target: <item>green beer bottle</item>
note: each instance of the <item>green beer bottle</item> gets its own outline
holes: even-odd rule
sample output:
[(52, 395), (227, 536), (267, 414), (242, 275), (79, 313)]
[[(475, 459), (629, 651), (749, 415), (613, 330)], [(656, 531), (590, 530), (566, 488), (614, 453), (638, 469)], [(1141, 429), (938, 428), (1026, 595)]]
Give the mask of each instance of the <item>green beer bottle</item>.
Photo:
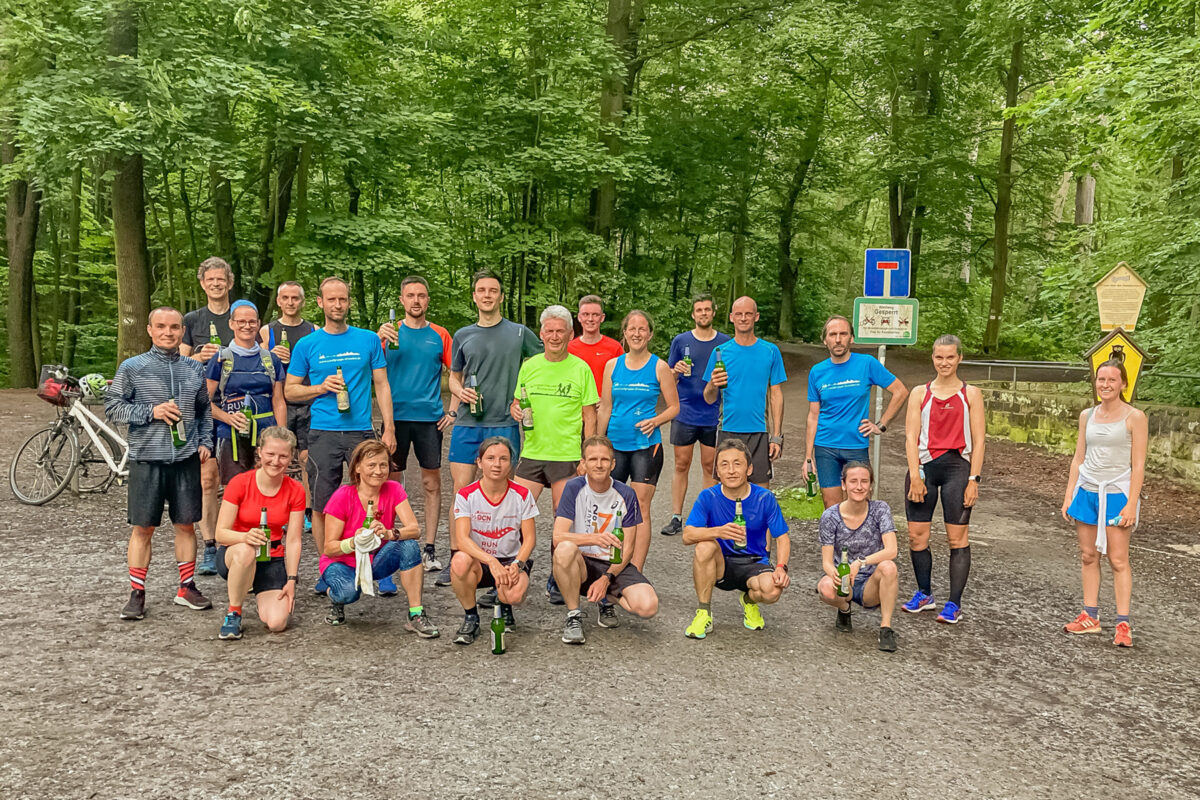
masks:
[(613, 531), (613, 535), (618, 539), (621, 544), (617, 546), (612, 547), (612, 552), (609, 560), (611, 564), (617, 564), (621, 563), (623, 556), (622, 550), (623, 550), (624, 535), (622, 527), (618, 525)]
[[(253, 412), (248, 404), (244, 404), (241, 410), (242, 415), (244, 416), (248, 424), (248, 427), (245, 436), (251, 439), (251, 443), (253, 446), (253, 427), (254, 423)], [(231, 435), (237, 435), (236, 431), (231, 431)]]
[(848, 558), (848, 550), (844, 547), (841, 552), (841, 559), (837, 566), (837, 572), (839, 576), (839, 582), (836, 588), (836, 596), (843, 597), (849, 596), (851, 591), (850, 574), (851, 570)]
[[(344, 387), (337, 391), (336, 396), (338, 412), (347, 413), (350, 411), (350, 401), (348, 389)], [(337, 369), (337, 377), (345, 382), (342, 369), (339, 365)]]
[(685, 345), (684, 348), (683, 362), (686, 368), (686, 375), (690, 376), (692, 372), (693, 361), (690, 355), (690, 345)]
[(219, 348), (223, 344), (218, 333), (215, 323), (216, 322), (210, 321), (209, 339), (209, 343), (217, 345)]
[(521, 426), (524, 431), (533, 431), (534, 425), (531, 404), (528, 398), (526, 387), (522, 384), (519, 401), (519, 407), (521, 410)]
[[(746, 528), (746, 521), (743, 514), (742, 504), (742, 500), (735, 500), (735, 510), (734, 523), (740, 526), (744, 529)], [(739, 544), (735, 542), (733, 546), (735, 550), (746, 550), (746, 543)]]
[(374, 522), (374, 500), (369, 500), (367, 505), (366, 516), (362, 528), (364, 530), (371, 530)]
[(477, 418), (481, 418), (484, 414), (484, 397), (478, 382), (477, 374), (473, 372), (467, 379), (465, 384), (465, 388), (472, 389), (476, 394), (476, 398), (469, 404), (469, 410), (472, 415)]
[[(394, 307), (389, 309), (389, 321), (392, 326), (395, 327), (396, 317), (396, 312)], [(387, 350), (390, 343), (386, 339), (383, 344), (384, 350)]]
[(259, 562), (265, 562), (270, 560), (270, 532), (267, 515), (267, 508), (262, 506), (260, 514), (260, 520), (259, 527), (267, 537), (267, 541), (259, 547), (256, 559)]
[(497, 600), (494, 606), (494, 615), (490, 624), (491, 640), (491, 652), (498, 655), (506, 653), (505, 640), (506, 627), (501, 610), (501, 603)]
[(716, 348), (716, 361), (714, 367), (714, 371), (719, 370), (725, 371), (726, 367), (722, 357), (720, 348)]
[[(171, 432), (173, 447), (180, 448), (186, 445), (187, 441), (186, 431), (182, 417), (178, 421), (169, 425)], [(171, 397), (169, 401), (172, 404), (178, 406), (175, 398)]]
[(817, 493), (816, 488), (816, 481), (817, 477), (815, 473), (809, 472), (806, 478), (806, 497), (811, 498), (816, 497)]
[(289, 341), (288, 334), (286, 329), (281, 329), (281, 338), (279, 344), (290, 352), (291, 346)]

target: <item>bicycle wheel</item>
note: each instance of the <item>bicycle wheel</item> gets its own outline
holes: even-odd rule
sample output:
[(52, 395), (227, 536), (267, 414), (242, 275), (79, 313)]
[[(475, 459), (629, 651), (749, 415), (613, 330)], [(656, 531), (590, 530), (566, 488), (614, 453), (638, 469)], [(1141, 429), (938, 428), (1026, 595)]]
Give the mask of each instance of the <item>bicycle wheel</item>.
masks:
[[(102, 452), (87, 435), (85, 430), (81, 436), (77, 435), (80, 440), (79, 463), (75, 476), (75, 482), (79, 493), (93, 493), (106, 491), (117, 477), (106, 461)], [(123, 449), (107, 432), (97, 429), (96, 433), (114, 460), (119, 462)]]
[(78, 463), (79, 453), (78, 441), (74, 433), (66, 424), (55, 424), (35, 433), (22, 444), (10, 464), (9, 477), (11, 490), (16, 498), (23, 503), (31, 505), (43, 505), (54, 499), (66, 488)]

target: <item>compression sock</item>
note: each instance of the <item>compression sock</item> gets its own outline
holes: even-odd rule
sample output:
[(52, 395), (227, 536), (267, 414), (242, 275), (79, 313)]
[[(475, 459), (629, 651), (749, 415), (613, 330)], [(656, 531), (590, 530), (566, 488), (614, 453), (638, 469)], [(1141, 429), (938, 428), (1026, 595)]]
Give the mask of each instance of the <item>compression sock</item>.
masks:
[(145, 591), (145, 578), (149, 567), (129, 567), (129, 573), (131, 589), (137, 591)]
[(468, 619), (473, 618), (477, 620), (479, 619), (478, 606), (473, 606), (470, 608), (464, 610), (464, 616)]
[(234, 613), (241, 617), (242, 614), (242, 605), (231, 605), (228, 607), (230, 613)]
[(423, 612), (423, 606), (418, 606), (412, 607), (410, 606), (408, 611), (410, 619), (419, 615)]
[(193, 583), (193, 578), (195, 570), (195, 560), (184, 562), (177, 562), (180, 579), (180, 586), (186, 586)]
[(702, 610), (711, 613), (711, 602), (704, 603), (698, 603), (698, 610)]
[(1116, 618), (1117, 623), (1125, 622), (1126, 624), (1130, 624), (1130, 618), (1128, 614), (1122, 615), (1118, 614)]
[(961, 597), (969, 576), (971, 558), (969, 545), (962, 548), (951, 548), (950, 553), (950, 596), (949, 601), (961, 606)]
[(910, 551), (910, 556), (919, 590), (928, 597), (932, 595), (931, 583), (932, 563), (932, 557), (931, 550), (927, 549)]
[(1095, 619), (1099, 618), (1099, 606), (1085, 606), (1084, 610), (1091, 618)]

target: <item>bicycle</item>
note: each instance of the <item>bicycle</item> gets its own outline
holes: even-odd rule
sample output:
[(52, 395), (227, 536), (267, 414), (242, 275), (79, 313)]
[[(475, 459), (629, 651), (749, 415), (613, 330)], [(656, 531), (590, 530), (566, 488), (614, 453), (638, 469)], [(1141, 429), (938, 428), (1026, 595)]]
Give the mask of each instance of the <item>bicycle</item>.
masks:
[(54, 422), (30, 436), (18, 449), (9, 467), (10, 489), (21, 503), (38, 506), (48, 503), (60, 495), (69, 484), (75, 494), (105, 492), (117, 481), (128, 477), (129, 446), (125, 439), (85, 405), (83, 388), (79, 380), (71, 377), (64, 366), (44, 365), (37, 395), (56, 407), (57, 416)]

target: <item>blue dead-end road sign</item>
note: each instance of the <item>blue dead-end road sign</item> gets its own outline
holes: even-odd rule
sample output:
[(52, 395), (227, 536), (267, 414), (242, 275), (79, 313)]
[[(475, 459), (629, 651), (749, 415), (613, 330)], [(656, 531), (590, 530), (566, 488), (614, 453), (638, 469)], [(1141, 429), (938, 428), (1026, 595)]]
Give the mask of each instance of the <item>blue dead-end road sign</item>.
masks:
[(911, 274), (911, 252), (906, 249), (867, 249), (865, 256), (864, 289), (863, 297), (906, 297), (910, 296)]

